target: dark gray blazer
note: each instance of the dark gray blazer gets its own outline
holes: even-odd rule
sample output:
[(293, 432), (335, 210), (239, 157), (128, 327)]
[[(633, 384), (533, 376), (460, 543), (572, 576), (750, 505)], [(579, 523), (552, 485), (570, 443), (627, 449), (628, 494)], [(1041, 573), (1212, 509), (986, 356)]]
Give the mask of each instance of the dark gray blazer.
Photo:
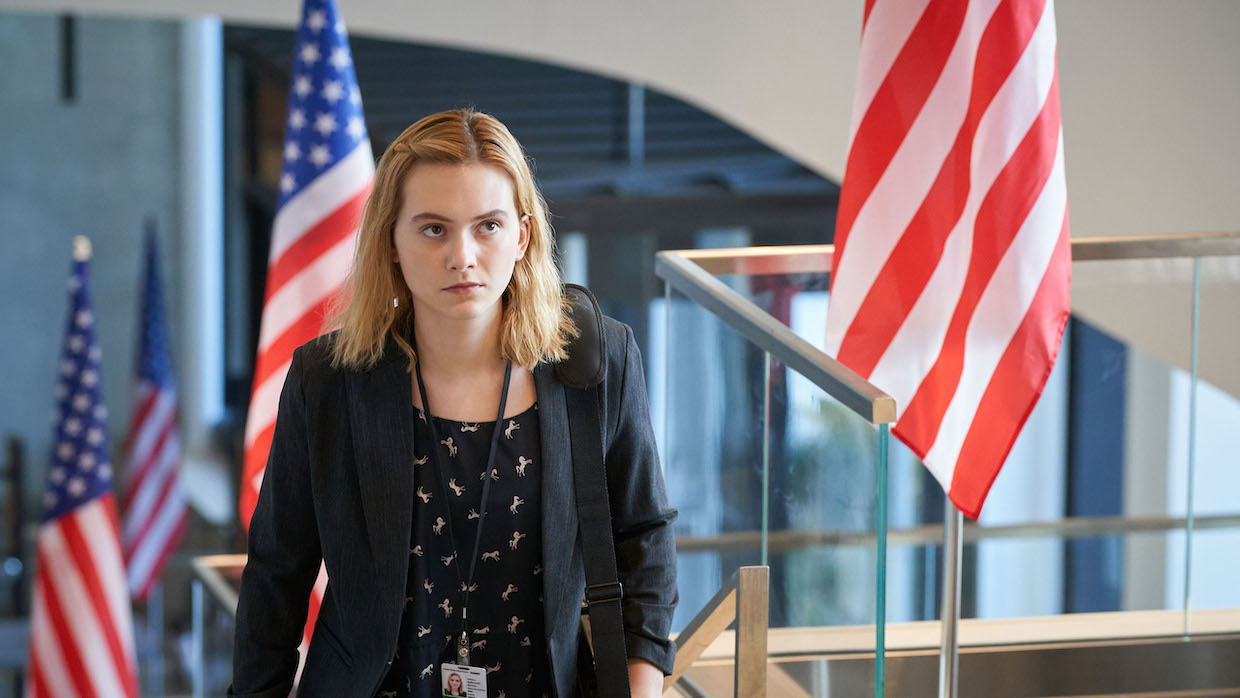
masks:
[[(232, 695), (283, 698), (291, 691), (309, 594), (323, 559), (329, 579), (300, 684), (299, 696), (372, 696), (391, 663), (403, 608), (414, 500), (412, 462), (414, 458), (412, 394), (407, 358), (390, 341), (380, 362), (370, 371), (332, 370), (323, 336), (296, 349), (282, 392), (267, 469), (250, 525), (247, 565), (242, 576), (236, 622)], [(605, 460), (619, 575), (625, 593), (622, 606), (628, 657), (644, 658), (670, 674), (676, 649), (668, 637), (676, 596), (674, 543), (670, 525), (676, 514), (668, 505), (649, 418), (644, 376), (639, 352), (630, 327), (604, 317), (608, 367), (602, 390)], [(579, 616), (584, 580), (564, 386), (555, 378), (552, 365), (540, 364), (533, 370), (541, 425), (543, 594), (549, 657), (557, 696), (572, 696), (575, 679)]]

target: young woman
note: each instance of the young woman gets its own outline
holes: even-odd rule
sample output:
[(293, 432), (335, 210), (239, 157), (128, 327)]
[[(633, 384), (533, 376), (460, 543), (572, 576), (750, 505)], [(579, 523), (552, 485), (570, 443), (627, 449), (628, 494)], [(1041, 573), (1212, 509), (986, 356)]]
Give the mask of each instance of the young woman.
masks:
[(444, 695), (451, 696), (466, 696), (462, 678), (458, 673), (453, 672), (449, 674), (446, 687), (445, 685)]
[[(459, 109), (426, 117), (408, 129), (384, 152), (364, 211), (353, 275), (330, 332), (296, 350), (283, 389), (270, 457), (249, 533), (249, 557), (240, 586), (231, 694), (284, 698), (293, 684), (307, 601), (322, 559), (329, 578), (301, 679), (300, 696), (433, 696), (441, 691), (442, 670), (453, 671), (464, 634), (468, 666), (486, 668), (487, 696), (571, 696), (575, 691), (579, 614), (585, 582), (577, 518), (565, 388), (553, 373), (576, 334), (560, 284), (548, 214), (519, 144), (499, 121), (482, 113)], [(663, 675), (671, 672), (675, 650), (667, 635), (676, 597), (672, 511), (666, 498), (650, 424), (640, 354), (628, 326), (603, 318), (607, 368), (600, 392), (604, 457), (622, 599), (627, 668), (634, 696), (661, 696)]]

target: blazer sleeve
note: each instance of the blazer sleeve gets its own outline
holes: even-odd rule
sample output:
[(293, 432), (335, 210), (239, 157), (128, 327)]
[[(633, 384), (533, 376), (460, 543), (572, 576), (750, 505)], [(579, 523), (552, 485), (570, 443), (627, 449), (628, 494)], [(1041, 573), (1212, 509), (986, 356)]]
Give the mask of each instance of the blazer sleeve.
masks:
[(298, 663), (298, 647), (301, 642), (309, 596), (320, 566), (321, 553), (310, 483), (307, 425), (302, 377), (303, 347), (295, 350), (281, 394), (275, 427), (264, 478), (250, 523), (248, 543), (248, 560), (241, 579), (236, 620), (232, 683), (228, 695), (270, 698), (285, 698), (290, 693)]
[(622, 372), (619, 377), (618, 404), (614, 410), (614, 425), (606, 459), (606, 470), (619, 578), (624, 590), (622, 606), (627, 656), (645, 659), (670, 676), (673, 670), (675, 645), (669, 638), (673, 612), (678, 599), (676, 584), (676, 552), (671, 524), (678, 514), (668, 503), (650, 418), (641, 356), (631, 329), (623, 324)]

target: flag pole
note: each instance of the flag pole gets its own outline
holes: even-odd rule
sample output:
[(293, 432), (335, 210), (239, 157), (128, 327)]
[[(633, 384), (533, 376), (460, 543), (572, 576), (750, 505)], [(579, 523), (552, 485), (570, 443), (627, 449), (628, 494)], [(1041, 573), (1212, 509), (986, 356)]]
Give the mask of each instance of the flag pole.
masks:
[(148, 677), (150, 688), (153, 695), (164, 695), (164, 683), (165, 663), (163, 651), (164, 641), (164, 609), (163, 584), (160, 580), (153, 585), (149, 594), (147, 606), (148, 638), (154, 650), (150, 657), (151, 667)]
[(959, 604), (960, 600), (963, 515), (949, 498), (945, 496), (944, 541), (941, 587), (942, 591), (941, 616), (941, 641), (939, 671), (939, 698), (956, 698), (958, 683), (958, 640)]
[(887, 510), (888, 482), (889, 424), (879, 424), (878, 441), (878, 464), (876, 488), (877, 547), (876, 600), (875, 697), (881, 698), (885, 697), (885, 649), (887, 558), (888, 514)]

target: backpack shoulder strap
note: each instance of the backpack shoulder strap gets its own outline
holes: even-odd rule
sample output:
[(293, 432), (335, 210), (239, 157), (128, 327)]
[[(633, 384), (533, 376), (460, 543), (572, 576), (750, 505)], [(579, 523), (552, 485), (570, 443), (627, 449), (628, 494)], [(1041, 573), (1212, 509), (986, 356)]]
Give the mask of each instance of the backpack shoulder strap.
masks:
[(598, 694), (626, 698), (630, 695), (621, 606), (622, 588), (618, 578), (603, 450), (603, 432), (600, 385), (606, 372), (606, 350), (601, 313), (593, 296), (583, 286), (565, 285), (565, 293), (570, 295), (574, 307), (573, 318), (580, 334), (570, 346), (568, 360), (556, 366), (556, 376), (565, 384), (575, 489), (586, 579), (586, 594), (594, 652)]
[(555, 365), (555, 375), (567, 387), (582, 389), (592, 388), (602, 383), (606, 368), (606, 345), (601, 312), (593, 295), (584, 287), (574, 284), (563, 284), (564, 295), (570, 300), (573, 321), (578, 330), (578, 336), (571, 341), (568, 350), (569, 358)]

